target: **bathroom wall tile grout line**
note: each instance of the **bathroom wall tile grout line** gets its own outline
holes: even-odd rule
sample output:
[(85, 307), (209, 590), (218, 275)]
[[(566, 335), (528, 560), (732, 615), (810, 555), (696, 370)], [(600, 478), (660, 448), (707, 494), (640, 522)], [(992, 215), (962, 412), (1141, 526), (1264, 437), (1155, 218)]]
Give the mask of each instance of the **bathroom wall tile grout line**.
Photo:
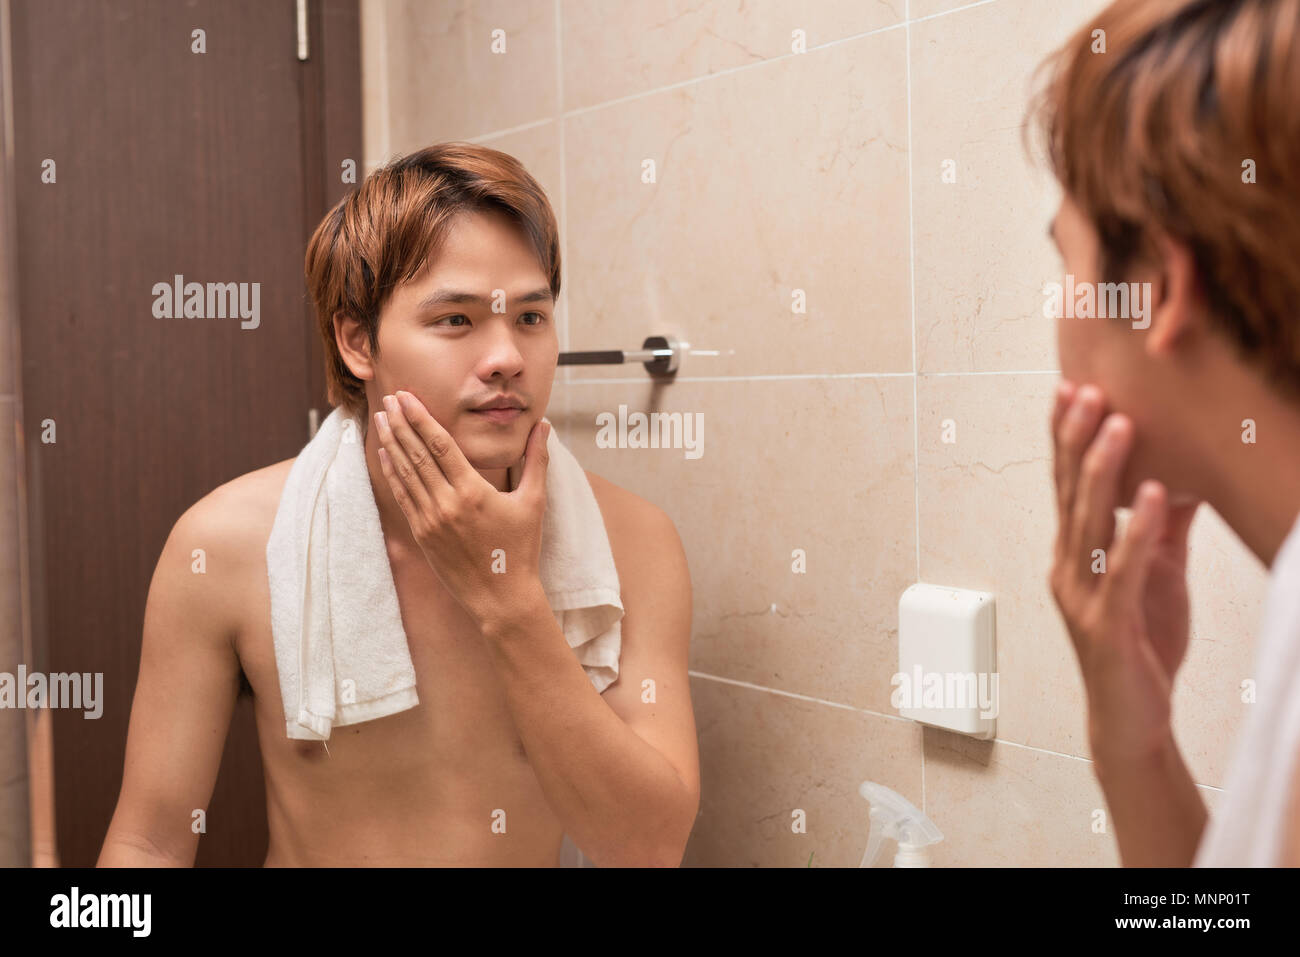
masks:
[(919, 486), (919, 423), (918, 364), (916, 348), (915, 259), (915, 230), (913, 188), (913, 154), (910, 49), (910, 0), (905, 0), (905, 81), (907, 140), (907, 182), (908, 204), (909, 246), (908, 252), (909, 270), (908, 280), (909, 296), (913, 398), (914, 468), (914, 516), (916, 581), (921, 581), (920, 562)]
[[(536, 120), (510, 127), (479, 134), (466, 138), (471, 142), (482, 143), (554, 122), (700, 83), (738, 72), (762, 67), (798, 56), (802, 56), (897, 29), (906, 29), (912, 24), (950, 15), (992, 3), (997, 0), (978, 0), (972, 3), (912, 20), (906, 16), (900, 22), (832, 40), (810, 47), (802, 54), (788, 53), (721, 70), (571, 110), (564, 110), (560, 101), (561, 110), (558, 116)], [(557, 11), (557, 33), (559, 28)]]
[(917, 373), (922, 377), (969, 376), (1010, 375), (1060, 375), (1060, 369), (1053, 369), (1049, 370), (998, 370), (943, 372), (923, 372)]
[[(561, 114), (553, 118), (557, 126), (559, 146), (560, 212), (559, 223), (562, 272), (569, 267), (567, 236), (567, 190), (565, 125)], [(556, 80), (556, 110), (561, 111), (564, 100), (563, 73), (562, 16), (562, 0), (555, 0)], [(560, 346), (561, 351), (568, 351), (570, 339), (568, 299), (563, 304), (563, 318), (560, 331), (561, 335)], [(571, 368), (566, 366), (562, 379), (567, 382), (571, 377)]]
[(561, 113), (531, 121), (511, 127), (492, 131), (488, 133), (480, 134), (467, 138), (468, 142), (479, 143), (486, 143), (492, 140), (542, 127), (551, 123), (557, 123), (565, 119), (567, 114)]
[[(692, 669), (688, 669), (688, 675), (703, 679), (796, 699), (893, 721), (915, 724), (923, 728), (927, 726), (908, 718), (857, 707), (781, 689), (773, 688)], [(1050, 756), (1068, 759), (1091, 764), (1091, 759), (1083, 756), (1030, 745), (1003, 738), (995, 737), (990, 742)], [(1221, 787), (1197, 782), (1195, 786), (1221, 792)]]
[[(785, 690), (759, 685), (753, 683), (694, 670), (687, 670), (691, 676), (796, 699), (893, 721), (914, 724), (920, 727), (927, 727), (921, 723), (898, 715), (879, 712)], [(1044, 754), (1092, 763), (1089, 758), (994, 737), (990, 741)]]
[[(995, 0), (976, 0), (976, 2), (972, 2), (961, 6), (916, 18), (908, 17), (906, 22), (910, 24), (923, 22), (945, 16), (982, 6), (995, 2)], [(905, 0), (906, 5), (910, 10), (910, 0)]]
[[(908, 283), (909, 289), (913, 400), (914, 482), (915, 582), (921, 582), (921, 551), (919, 509), (919, 416), (919, 368), (916, 349), (915, 254), (915, 243), (913, 166), (914, 162), (912, 126), (912, 85), (910, 55), (911, 33), (910, 0), (905, 0), (904, 20), (905, 88), (907, 135), (907, 178), (909, 245), (908, 253), (909, 267)], [(924, 814), (926, 807), (926, 792), (924, 736), (920, 744), (921, 810)]]
[(382, 99), (383, 105), (382, 114), (383, 154), (386, 158), (391, 159), (392, 146), (391, 127), (390, 121), (392, 113), (390, 103), (387, 65), (389, 61), (388, 52), (389, 19), (385, 5), (380, 35), (383, 69), (376, 70), (382, 77)]
[[(671, 381), (678, 382), (773, 381), (807, 379), (819, 380), (845, 378), (873, 378), (912, 377), (918, 374), (910, 372), (891, 373), (803, 373), (723, 376), (677, 376)], [(931, 373), (918, 373), (920, 377), (1015, 375), (1060, 375), (1059, 370), (1009, 370), (1007, 371)], [(569, 379), (566, 384), (581, 384), (586, 385), (620, 383), (645, 383), (646, 377), (578, 378)]]
[(899, 722), (910, 722), (911, 720), (900, 716), (877, 712), (867, 709), (863, 709), (826, 699), (819, 698), (781, 689), (773, 688), (709, 673), (688, 669), (688, 675), (700, 678), (782, 696), (806, 701), (844, 710), (852, 711)]

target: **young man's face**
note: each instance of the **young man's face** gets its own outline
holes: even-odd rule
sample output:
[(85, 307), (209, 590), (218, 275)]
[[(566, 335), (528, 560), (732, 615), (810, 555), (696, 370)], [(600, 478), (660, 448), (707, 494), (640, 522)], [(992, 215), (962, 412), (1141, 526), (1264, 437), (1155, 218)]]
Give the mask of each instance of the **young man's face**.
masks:
[[(1190, 385), (1186, 374), (1172, 355), (1151, 355), (1146, 347), (1152, 328), (1161, 321), (1161, 303), (1150, 301), (1142, 290), (1145, 317), (1130, 308), (1130, 318), (1084, 318), (1069, 315), (1068, 307), (1057, 321), (1059, 361), (1063, 378), (1078, 386), (1093, 384), (1102, 390), (1106, 413), (1119, 412), (1130, 418), (1134, 427), (1134, 441), (1122, 478), (1120, 492), (1124, 505), (1130, 504), (1142, 479), (1154, 478), (1164, 483), (1173, 505), (1194, 500), (1187, 479), (1200, 471), (1184, 435), (1191, 424), (1186, 401), (1181, 401)], [(1065, 274), (1073, 275), (1075, 288), (1101, 282), (1099, 236), (1084, 213), (1066, 194), (1053, 223), (1053, 235), (1062, 256)], [(1154, 280), (1149, 289), (1156, 295), (1158, 277), (1146, 269), (1123, 278), (1131, 282)], [(1151, 323), (1147, 328), (1134, 328), (1135, 324)], [(1064, 275), (1061, 284), (1069, 290)]]
[[(522, 457), (531, 428), (546, 412), (558, 356), (558, 340), (549, 283), (520, 227), (502, 214), (477, 212), (457, 218), (429, 269), (395, 290), (381, 312), (378, 334), (379, 348), (367, 394), (373, 412), (383, 408), (383, 396), (401, 388), (419, 398), (433, 417), (448, 431), (474, 467), (483, 470), (511, 467)], [(524, 410), (509, 419), (498, 419), (472, 410), (502, 395), (519, 401)]]

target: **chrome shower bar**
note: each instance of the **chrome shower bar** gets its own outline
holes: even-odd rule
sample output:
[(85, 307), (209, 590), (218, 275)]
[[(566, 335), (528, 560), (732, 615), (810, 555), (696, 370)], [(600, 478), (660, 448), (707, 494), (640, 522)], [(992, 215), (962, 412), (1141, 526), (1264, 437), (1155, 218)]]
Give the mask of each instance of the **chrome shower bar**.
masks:
[(671, 336), (654, 336), (646, 338), (640, 350), (617, 350), (570, 352), (560, 353), (557, 365), (596, 365), (619, 364), (640, 361), (651, 375), (657, 377), (672, 377), (678, 371), (684, 347), (680, 341)]

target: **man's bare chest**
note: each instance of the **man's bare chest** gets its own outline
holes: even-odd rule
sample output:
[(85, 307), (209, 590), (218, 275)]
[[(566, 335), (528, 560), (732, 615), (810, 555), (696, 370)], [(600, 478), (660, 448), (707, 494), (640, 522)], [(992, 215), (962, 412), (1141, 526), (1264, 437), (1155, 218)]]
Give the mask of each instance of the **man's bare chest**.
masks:
[(473, 767), (487, 774), (493, 765), (506, 765), (515, 773), (527, 762), (490, 649), (470, 617), (446, 591), (427, 563), (396, 559), (391, 564), (401, 616), (417, 684), (418, 705), (384, 718), (334, 728), (327, 749), (319, 742), (288, 738), (270, 621), (270, 599), (264, 576), (260, 588), (251, 588), (246, 619), (237, 640), (237, 652), (254, 694), (258, 725), (266, 761), (315, 764), (328, 757), (336, 766), (354, 761), (390, 768), (406, 768), (413, 772), (436, 767)]

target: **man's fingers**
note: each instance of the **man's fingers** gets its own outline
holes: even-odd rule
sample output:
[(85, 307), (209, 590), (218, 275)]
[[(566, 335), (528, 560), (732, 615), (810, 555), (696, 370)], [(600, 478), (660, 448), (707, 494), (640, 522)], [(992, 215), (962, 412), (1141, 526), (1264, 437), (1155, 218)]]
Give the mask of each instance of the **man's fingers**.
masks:
[(427, 491), (420, 476), (407, 455), (402, 444), (394, 434), (391, 417), (382, 412), (376, 414), (375, 418), (381, 447), (385, 450), (391, 472), (390, 483), (399, 482), (406, 491), (410, 503), (416, 508), (422, 510), (427, 508), (429, 500)]
[(546, 477), (549, 461), (549, 452), (548, 445), (551, 427), (550, 423), (539, 419), (530, 433), (526, 448), (523, 469), (518, 490), (525, 495), (544, 495)]
[(407, 517), (408, 521), (414, 519), (418, 513), (418, 509), (407, 490), (405, 483), (399, 476), (391, 458), (382, 445), (377, 452), (383, 474), (387, 480), (401, 511)]
[(1089, 583), (1093, 576), (1092, 567), (1094, 549), (1110, 549), (1115, 531), (1114, 510), (1120, 503), (1119, 484), (1131, 445), (1133, 432), (1131, 422), (1123, 415), (1112, 415), (1107, 418), (1082, 459), (1070, 526), (1070, 539), (1075, 550), (1076, 575)]
[(1055, 439), (1054, 467), (1058, 506), (1058, 560), (1070, 560), (1076, 551), (1075, 544), (1071, 539), (1073, 510), (1082, 457), (1097, 427), (1101, 412), (1102, 402), (1100, 390), (1090, 385), (1083, 385), (1069, 407), (1060, 417), (1054, 433)]
[(1111, 553), (1104, 587), (1111, 601), (1127, 605), (1136, 605), (1141, 601), (1149, 568), (1166, 528), (1167, 516), (1167, 493), (1163, 485), (1153, 480), (1142, 482), (1135, 498), (1132, 514), (1124, 535)]
[(436, 475), (431, 473), (430, 477), (436, 484), (432, 486), (435, 491), (439, 490), (439, 484), (444, 482), (459, 489), (470, 474), (477, 474), (465, 457), (463, 452), (447, 430), (430, 413), (417, 396), (399, 389), (395, 394), (395, 398), (424, 448), (431, 454), (432, 462)]
[(1167, 519), (1163, 542), (1168, 547), (1177, 552), (1185, 554), (1191, 525), (1195, 519), (1200, 501), (1189, 504), (1169, 507), (1167, 511)]
[(1068, 530), (1059, 520), (1062, 513), (1061, 498), (1063, 491), (1063, 461), (1060, 430), (1064, 416), (1072, 405), (1076, 392), (1075, 384), (1063, 379), (1057, 386), (1051, 418), (1051, 434), (1053, 446), (1054, 487), (1056, 492), (1058, 509), (1058, 559), (1060, 555), (1060, 546)]
[[(447, 486), (447, 478), (443, 473), (436, 458), (425, 439), (415, 428), (412, 420), (417, 417), (415, 410), (406, 406), (394, 395), (384, 397), (388, 425), (397, 445), (424, 488), (427, 497), (436, 500), (439, 492)], [(400, 460), (391, 445), (388, 450), (396, 465)]]
[(1052, 435), (1055, 442), (1060, 423), (1065, 413), (1071, 405), (1076, 392), (1076, 387), (1071, 381), (1062, 379), (1058, 384), (1055, 393), (1055, 399), (1050, 422)]

